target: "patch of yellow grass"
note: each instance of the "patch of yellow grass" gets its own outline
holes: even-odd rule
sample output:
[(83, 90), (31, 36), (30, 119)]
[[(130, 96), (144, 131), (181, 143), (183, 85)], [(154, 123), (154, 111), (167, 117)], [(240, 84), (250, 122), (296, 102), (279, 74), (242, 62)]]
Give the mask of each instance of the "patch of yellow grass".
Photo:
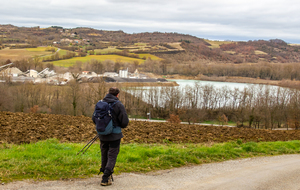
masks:
[(93, 33), (89, 33), (88, 36), (102, 36), (102, 34)]
[(256, 55), (265, 55), (268, 54), (264, 52), (259, 50), (256, 50), (254, 51)]
[(181, 47), (180, 43), (181, 45), (181, 42), (178, 42), (174, 43), (169, 43), (167, 44), (179, 50), (185, 50)]
[(287, 45), (294, 46), (300, 46), (300, 44), (289, 44)]
[(135, 46), (147, 46), (147, 43), (134, 43)]
[(220, 45), (224, 44), (228, 44), (235, 43), (237, 42), (227, 41), (217, 41), (209, 40), (205, 39), (206, 42), (212, 45), (207, 47), (214, 48), (220, 48)]
[(237, 52), (233, 51), (223, 51), (229, 54), (235, 54)]

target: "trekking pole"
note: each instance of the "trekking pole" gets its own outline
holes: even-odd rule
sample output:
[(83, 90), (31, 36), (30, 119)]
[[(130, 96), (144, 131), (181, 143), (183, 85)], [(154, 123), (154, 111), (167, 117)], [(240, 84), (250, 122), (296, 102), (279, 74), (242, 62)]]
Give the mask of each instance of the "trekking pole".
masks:
[(81, 152), (83, 151), (82, 155), (83, 154), (89, 149), (89, 148), (97, 139), (99, 136), (99, 134), (97, 134), (94, 138), (87, 143), (77, 154), (77, 155)]
[(82, 154), (84, 154), (90, 147), (97, 139), (96, 137), (89, 145), (83, 152)]

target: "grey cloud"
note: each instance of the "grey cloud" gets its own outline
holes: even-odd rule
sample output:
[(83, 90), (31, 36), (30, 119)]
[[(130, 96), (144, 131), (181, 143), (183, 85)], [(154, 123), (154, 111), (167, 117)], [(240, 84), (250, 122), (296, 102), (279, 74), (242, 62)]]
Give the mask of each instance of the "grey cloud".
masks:
[(216, 0), (207, 1), (201, 0), (176, 0), (172, 1), (146, 0), (87, 0), (83, 1), (73, 0), (29, 0), (23, 1), (19, 0), (1, 1), (0, 14), (0, 24), (4, 24), (8, 23), (23, 26), (31, 26), (31, 24), (43, 26), (59, 25), (66, 27), (70, 27), (85, 26), (100, 29), (124, 30), (126, 32), (166, 31), (190, 34), (200, 37), (210, 36), (223, 38), (227, 37), (243, 39), (277, 38), (299, 41), (300, 37), (298, 37), (300, 14), (297, 9), (300, 5), (300, 2), (289, 0), (263, 0), (241, 1), (230, 0), (226, 1)]

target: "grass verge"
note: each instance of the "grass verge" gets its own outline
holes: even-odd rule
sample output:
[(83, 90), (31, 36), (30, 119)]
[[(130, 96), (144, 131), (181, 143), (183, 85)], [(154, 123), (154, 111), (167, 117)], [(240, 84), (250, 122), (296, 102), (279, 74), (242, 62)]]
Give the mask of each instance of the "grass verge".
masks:
[[(262, 142), (256, 143), (252, 142), (244, 143), (240, 140), (233, 142), (210, 144), (174, 144), (166, 142), (166, 144), (122, 144), (121, 149), (115, 169), (115, 173), (128, 172), (145, 172), (172, 168), (187, 165), (216, 162), (239, 158), (274, 155), (300, 153), (300, 140), (283, 142), (279, 141), (275, 142)], [(24, 179), (45, 180), (52, 180), (72, 178), (80, 178), (92, 176), (98, 173), (100, 165), (101, 155), (98, 143), (91, 146), (89, 150), (83, 155), (75, 155), (86, 144), (67, 143), (60, 143), (55, 138), (31, 144), (16, 145), (6, 144), (0, 144), (0, 182), (7, 182)]]
[[(215, 125), (222, 125), (222, 122), (216, 121), (212, 120), (214, 121), (204, 121), (200, 123)], [(236, 126), (237, 125), (236, 122), (228, 121), (227, 123), (223, 123), (223, 125)], [(245, 122), (244, 125), (245, 125), (249, 124)]]

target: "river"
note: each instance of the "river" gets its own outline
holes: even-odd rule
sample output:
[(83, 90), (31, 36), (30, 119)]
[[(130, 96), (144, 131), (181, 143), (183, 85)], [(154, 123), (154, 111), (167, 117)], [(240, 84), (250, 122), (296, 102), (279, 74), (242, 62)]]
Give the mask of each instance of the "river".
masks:
[(239, 106), (240, 102), (253, 101), (258, 98), (266, 97), (270, 97), (272, 99), (277, 99), (280, 97), (287, 97), (289, 93), (287, 89), (277, 86), (257, 84), (241, 83), (219, 82), (211, 81), (189, 80), (181, 80), (168, 80), (170, 81), (174, 81), (180, 86), (172, 87), (147, 87), (127, 88), (126, 91), (135, 96), (140, 98), (144, 101), (155, 106), (165, 106), (167, 102), (171, 102), (179, 107), (192, 104), (191, 102), (198, 102), (196, 107), (200, 107), (204, 105), (210, 107), (220, 107), (225, 106), (229, 104), (235, 104), (235, 106)]
[[(232, 90), (236, 88), (240, 90), (242, 90), (247, 87), (253, 86), (257, 86), (261, 84), (256, 84), (242, 83), (224, 82), (209, 81), (193, 80), (189, 80), (177, 79), (175, 80), (167, 80), (170, 81), (175, 81), (179, 86), (184, 88), (185, 87), (188, 85), (190, 86), (194, 86), (195, 83), (197, 83), (203, 86), (206, 85), (211, 85), (215, 87), (216, 88), (228, 87)], [(262, 85), (265, 86), (267, 85)], [(273, 87), (275, 87), (274, 85)]]

